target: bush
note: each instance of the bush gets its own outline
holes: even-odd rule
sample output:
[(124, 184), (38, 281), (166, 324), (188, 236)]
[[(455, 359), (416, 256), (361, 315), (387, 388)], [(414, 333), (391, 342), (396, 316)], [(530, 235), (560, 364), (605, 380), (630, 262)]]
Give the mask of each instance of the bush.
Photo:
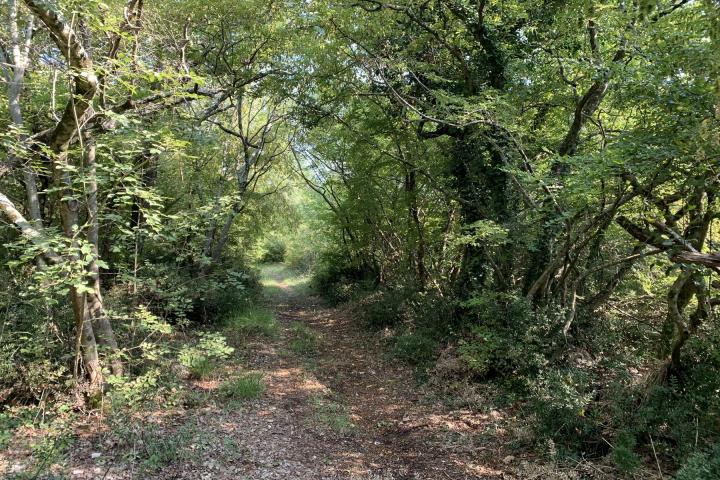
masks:
[(716, 479), (720, 478), (720, 444), (715, 446), (711, 452), (707, 453), (698, 452), (690, 456), (677, 473), (676, 480), (699, 480)]
[(314, 268), (310, 284), (311, 288), (320, 294), (332, 305), (338, 305), (349, 301), (364, 293), (374, 290), (375, 286), (375, 276), (369, 269), (356, 265), (347, 264), (348, 254), (341, 252), (325, 252), (318, 260)]
[(289, 247), (285, 255), (284, 261), (289, 268), (304, 274), (311, 272), (316, 263), (318, 256), (315, 248), (311, 245), (302, 241), (301, 238)]
[(395, 337), (392, 351), (394, 355), (412, 365), (419, 368), (429, 367), (438, 356), (439, 342), (434, 336), (432, 331), (427, 329), (400, 335)]
[(548, 368), (548, 370), (534, 379), (529, 379), (530, 388), (529, 405), (537, 420), (536, 428), (541, 440), (549, 439), (553, 441), (562, 455), (571, 455), (581, 454), (587, 457), (594, 458), (605, 455), (608, 451), (609, 447), (602, 437), (602, 430), (604, 417), (599, 410), (592, 407), (595, 396), (592, 379), (587, 372), (579, 369), (556, 368)]
[(362, 301), (362, 309), (363, 319), (367, 326), (372, 329), (380, 329), (393, 326), (400, 322), (403, 317), (406, 295), (402, 292), (395, 290), (379, 290)]
[(72, 321), (72, 313), (64, 302), (56, 304), (53, 298), (43, 299), (36, 296), (37, 292), (25, 293), (26, 286), (13, 281), (9, 276), (0, 275), (0, 340), (0, 404), (28, 404), (37, 402), (43, 399), (50, 404), (66, 394), (72, 383), (71, 361), (66, 353), (72, 349), (74, 334), (74, 325)]
[(259, 272), (241, 264), (239, 265), (229, 265), (227, 269), (223, 269), (211, 277), (207, 286), (207, 292), (202, 298), (202, 307), (207, 319), (219, 318), (226, 314), (253, 307), (261, 295), (262, 289), (259, 278)]
[(285, 243), (278, 239), (272, 239), (266, 243), (264, 248), (265, 250), (261, 257), (261, 263), (280, 263), (284, 261), (287, 249)]
[(623, 473), (628, 474), (634, 472), (642, 463), (642, 461), (635, 451), (636, 441), (634, 435), (626, 431), (621, 431), (617, 436), (615, 440), (612, 452), (612, 458), (619, 470)]
[(498, 332), (489, 327), (482, 325), (473, 325), (470, 330), (470, 339), (466, 339), (460, 340), (458, 347), (459, 358), (463, 361), (471, 372), (480, 377), (486, 377), (496, 367), (496, 363), (499, 350), (503, 347), (504, 341)]
[(189, 370), (192, 377), (198, 379), (204, 379), (209, 377), (214, 370), (217, 361), (227, 358), (234, 350), (226, 344), (225, 337), (217, 333), (202, 332), (198, 342), (195, 346), (184, 346), (180, 351), (178, 358), (181, 364)]
[(512, 388), (528, 386), (528, 379), (534, 378), (544, 370), (559, 349), (567, 347), (561, 331), (563, 313), (561, 309), (549, 307), (543, 310), (533, 310), (524, 298), (505, 294), (487, 293), (472, 298), (461, 305), (463, 310), (462, 321), (465, 325), (463, 337), (460, 341), (458, 351), (461, 358), (478, 379), (501, 377), (508, 380)]
[[(137, 285), (137, 293), (132, 300), (137, 304), (149, 305), (152, 313), (164, 320), (180, 326), (187, 326), (192, 323), (211, 323), (224, 313), (252, 304), (259, 295), (261, 290), (258, 273), (244, 266), (241, 262), (227, 263), (220, 265), (207, 276), (199, 278), (195, 270), (178, 265), (161, 263), (153, 264), (147, 261), (142, 270), (148, 276), (142, 276), (136, 279), (123, 279)], [(126, 283), (120, 281), (107, 300), (122, 308), (128, 303)]]

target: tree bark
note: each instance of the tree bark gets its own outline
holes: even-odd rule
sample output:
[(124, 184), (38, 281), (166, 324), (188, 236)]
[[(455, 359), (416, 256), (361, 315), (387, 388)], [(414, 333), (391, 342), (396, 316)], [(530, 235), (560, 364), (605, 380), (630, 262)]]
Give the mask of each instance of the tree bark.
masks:
[(92, 248), (93, 259), (88, 266), (88, 271), (90, 275), (89, 285), (92, 291), (87, 293), (86, 299), (88, 312), (92, 320), (92, 326), (96, 334), (97, 343), (106, 350), (109, 356), (109, 362), (112, 374), (119, 376), (123, 374), (123, 367), (120, 355), (120, 351), (109, 317), (104, 309), (98, 260), (99, 256), (99, 229), (98, 190), (96, 172), (96, 147), (94, 139), (89, 132), (85, 132), (85, 161), (87, 180), (89, 190), (87, 200), (87, 211), (89, 227), (87, 235), (87, 239)]
[[(91, 102), (96, 92), (98, 84), (91, 59), (83, 45), (82, 40), (54, 7), (48, 3), (31, 0), (24, 0), (27, 7), (39, 18), (49, 31), (60, 51), (65, 56), (73, 82), (73, 91), (61, 118), (52, 130), (47, 143), (53, 153), (53, 180), (60, 189), (60, 213), (63, 232), (74, 247), (78, 246), (77, 236), (80, 231), (78, 204), (68, 167), (68, 151), (73, 138), (80, 135), (80, 124), (86, 114), (92, 113)], [(92, 315), (88, 306), (87, 296), (74, 287), (70, 289), (70, 299), (73, 306), (76, 326), (76, 333), (91, 391), (96, 392), (102, 389), (103, 378), (92, 321)], [(78, 257), (74, 255), (68, 260), (79, 261)], [(80, 373), (76, 363), (75, 374)]]
[(417, 237), (414, 258), (416, 279), (418, 284), (418, 289), (424, 292), (427, 282), (427, 271), (425, 261), (426, 249), (426, 245), (423, 225), (420, 219), (420, 212), (417, 201), (417, 185), (416, 172), (414, 167), (406, 166), (405, 185), (405, 190), (408, 197), (408, 214), (410, 222), (416, 231)]
[(50, 248), (41, 230), (37, 229), (29, 220), (27, 220), (8, 197), (0, 192), (0, 209), (9, 220), (20, 232), (26, 239), (41, 249), (43, 257), (48, 261), (52, 263), (58, 263), (63, 260), (55, 251)]
[[(21, 98), (24, 85), (25, 73), (29, 63), (29, 53), (32, 37), (32, 33), (34, 22), (34, 17), (30, 15), (22, 43), (18, 24), (18, 8), (16, 0), (8, 0), (9, 14), (9, 25), (12, 56), (12, 70), (12, 75), (8, 75), (8, 86), (7, 90), (9, 111), (12, 124), (20, 133), (19, 141), (23, 142), (27, 136), (22, 132), (24, 121), (21, 106)], [(23, 168), (23, 175), (26, 191), (27, 212), (31, 222), (36, 229), (42, 228), (42, 222), (37, 183), (37, 175), (30, 165)], [(21, 161), (14, 152), (10, 152), (11, 163), (20, 165)]]

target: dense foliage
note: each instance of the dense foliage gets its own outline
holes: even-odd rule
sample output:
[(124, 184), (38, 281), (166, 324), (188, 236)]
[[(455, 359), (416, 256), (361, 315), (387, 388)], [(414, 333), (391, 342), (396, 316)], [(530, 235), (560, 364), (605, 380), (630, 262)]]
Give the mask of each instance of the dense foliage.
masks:
[(74, 395), (77, 403), (93, 405), (107, 393), (119, 398), (150, 377), (152, 361), (172, 356), (197, 375), (233, 348), (204, 331), (192, 347), (168, 351), (169, 337), (215, 321), (239, 305), (251, 305), (258, 289), (252, 262), (282, 262), (313, 274), (314, 287), (334, 303), (354, 302), (369, 328), (389, 331), (391, 352), (415, 366), (418, 376), (463, 403), (456, 385), (489, 385), (499, 401), (527, 410), (536, 434), (530, 446), (580, 457), (612, 457), (619, 472), (631, 473), (645, 462), (658, 462), (687, 479), (717, 475), (720, 432), (720, 340), (717, 316), (720, 263), (717, 228), (720, 208), (720, 5), (714, 0), (611, 1), (359, 0), (354, 3), (263, 1), (98, 2), (9, 0), (2, 14), (0, 65), (4, 87), (0, 111), (0, 209), (3, 215), (0, 282), (0, 404), (17, 405)]
[(469, 378), (491, 384), (535, 415), (537, 433), (568, 455), (612, 456), (619, 470), (629, 472), (655, 455), (676, 468), (703, 456), (713, 457), (719, 431), (717, 320), (714, 315), (718, 202), (718, 82), (717, 5), (713, 2), (387, 2), (370, 0), (316, 14), (331, 16), (323, 34), (325, 48), (310, 58), (314, 70), (328, 67), (327, 50), (342, 52), (331, 79), (302, 101), (304, 131), (297, 153), (308, 184), (322, 196), (331, 211), (333, 246), (321, 257), (314, 279), (336, 302), (361, 297), (367, 323), (376, 328), (392, 328), (395, 353), (428, 372), (450, 379)]

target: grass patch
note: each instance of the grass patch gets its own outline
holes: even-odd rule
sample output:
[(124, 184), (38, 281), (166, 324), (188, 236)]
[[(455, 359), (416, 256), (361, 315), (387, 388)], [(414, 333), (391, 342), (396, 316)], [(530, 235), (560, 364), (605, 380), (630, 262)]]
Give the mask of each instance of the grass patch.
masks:
[(209, 438), (206, 432), (202, 431), (196, 424), (188, 422), (173, 432), (169, 432), (154, 425), (143, 428), (132, 437), (136, 440), (132, 443), (141, 445), (136, 452), (136, 457), (132, 459), (138, 463), (140, 472), (146, 475), (154, 473), (175, 462), (186, 461), (191, 457), (202, 454), (202, 449), (191, 448), (193, 445), (200, 447), (209, 445)]
[(195, 357), (190, 361), (188, 366), (189, 376), (191, 379), (202, 380), (209, 379), (215, 371), (216, 365), (214, 361), (206, 357)]
[(216, 435), (212, 430), (207, 429), (199, 417), (190, 414), (179, 422), (180, 418), (165, 419), (159, 422), (151, 421), (146, 417), (136, 417), (124, 411), (109, 417), (110, 434), (114, 444), (110, 452), (103, 452), (103, 447), (97, 446), (105, 459), (105, 453), (117, 455), (113, 461), (113, 471), (136, 471), (135, 478), (156, 478), (158, 474), (181, 464), (198, 466), (198, 462), (211, 459), (221, 466), (237, 456), (234, 451), (229, 451), (230, 444), (225, 437)]
[(309, 356), (313, 356), (317, 354), (319, 350), (320, 342), (316, 333), (308, 326), (300, 322), (293, 322), (291, 325), (292, 339), (289, 344), (289, 347), (292, 352), (299, 355)]
[(263, 379), (263, 375), (259, 373), (251, 373), (223, 383), (220, 389), (222, 395), (228, 399), (239, 400), (250, 400), (259, 398), (265, 390), (265, 385)]
[(234, 313), (226, 320), (227, 328), (243, 336), (261, 336), (269, 338), (275, 338), (278, 333), (278, 323), (272, 312), (262, 307), (254, 306)]
[(273, 285), (265, 285), (263, 288), (263, 294), (266, 299), (270, 301), (274, 301), (277, 300), (282, 299), (285, 294), (284, 289), (279, 286)]
[(187, 390), (181, 398), (181, 403), (183, 407), (190, 409), (195, 408), (199, 408), (208, 404), (209, 402), (210, 396), (207, 391)]
[(315, 409), (315, 418), (321, 423), (334, 431), (346, 434), (352, 432), (356, 427), (352, 422), (346, 406), (336, 402), (316, 396), (313, 400), (313, 405)]

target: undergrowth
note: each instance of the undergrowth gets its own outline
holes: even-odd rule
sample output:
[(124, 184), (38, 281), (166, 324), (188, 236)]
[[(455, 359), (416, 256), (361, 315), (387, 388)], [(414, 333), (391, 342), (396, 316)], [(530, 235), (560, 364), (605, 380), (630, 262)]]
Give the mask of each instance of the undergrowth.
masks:
[(249, 373), (225, 382), (220, 386), (220, 392), (224, 397), (235, 400), (250, 400), (259, 398), (265, 390), (265, 386), (263, 380), (263, 375), (260, 373)]

